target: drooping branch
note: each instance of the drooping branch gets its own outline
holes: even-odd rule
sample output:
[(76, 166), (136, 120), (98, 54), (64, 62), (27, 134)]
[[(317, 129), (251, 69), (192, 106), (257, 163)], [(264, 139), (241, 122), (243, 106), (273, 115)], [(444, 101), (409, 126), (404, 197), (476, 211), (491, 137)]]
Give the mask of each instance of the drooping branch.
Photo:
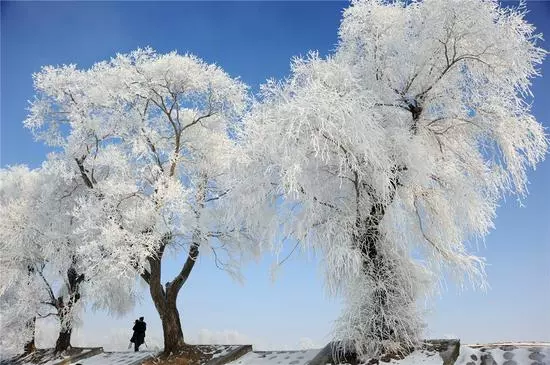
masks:
[(217, 268), (221, 270), (228, 271), (225, 267), (228, 265), (224, 263), (219, 259), (219, 258), (215, 248), (214, 247), (210, 247), (212, 252), (213, 252), (214, 258), (214, 262)]
[(329, 208), (334, 209), (339, 212), (341, 212), (341, 211), (338, 207), (333, 204), (325, 202), (320, 200), (315, 196), (307, 193), (304, 188), (300, 185), (298, 183), (299, 188), (299, 192), (307, 196), (311, 196), (313, 201)]
[(48, 281), (44, 276), (42, 270), (36, 270), (43, 281), (45, 283), (48, 294), (52, 303), (57, 303), (57, 299), (54, 294), (49, 282)]
[(426, 242), (428, 242), (444, 259), (448, 259), (450, 258), (447, 252), (443, 251), (440, 246), (436, 244), (433, 240), (428, 237), (425, 231), (424, 225), (417, 205), (417, 201), (416, 196), (413, 202), (413, 203), (419, 226), (419, 229), (423, 236)]

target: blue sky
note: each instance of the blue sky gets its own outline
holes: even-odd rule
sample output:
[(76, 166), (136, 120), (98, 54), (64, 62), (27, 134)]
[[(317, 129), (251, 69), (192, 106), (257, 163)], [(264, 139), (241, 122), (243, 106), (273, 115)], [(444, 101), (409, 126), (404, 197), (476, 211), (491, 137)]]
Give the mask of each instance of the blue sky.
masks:
[[(42, 65), (72, 63), (87, 67), (118, 52), (127, 52), (139, 47), (150, 46), (162, 53), (174, 50), (195, 53), (206, 61), (218, 63), (231, 75), (240, 77), (255, 90), (269, 77), (281, 78), (288, 74), (290, 58), (313, 49), (325, 55), (334, 48), (342, 9), (347, 6), (347, 2), (271, 2), (62, 2), (1, 2), (1, 127), (0, 161), (2, 167), (22, 163), (38, 167), (48, 151), (21, 126), (26, 113), (27, 102), (33, 95), (31, 74), (39, 70)], [(499, 207), (495, 230), (490, 234), (479, 253), (487, 258), (490, 289), (485, 293), (468, 290), (459, 293), (452, 283), (432, 302), (431, 311), (427, 316), (428, 334), (433, 337), (454, 335), (466, 343), (507, 340), (550, 340), (550, 161), (544, 161), (536, 171), (529, 172), (530, 194), (521, 204), (512, 196)], [(245, 285), (233, 282), (225, 273), (217, 270), (208, 257), (202, 257), (178, 299), (184, 334), (195, 340), (229, 338), (263, 347), (294, 348), (305, 337), (320, 347), (329, 340), (331, 326), (340, 311), (339, 301), (325, 296), (318, 259), (310, 252), (291, 257), (281, 269), (276, 281), (272, 281), (269, 271), (273, 258), (268, 257), (244, 267)], [(102, 344), (113, 339), (107, 333), (128, 330), (139, 313), (146, 317), (151, 338), (161, 335), (160, 321), (145, 291), (144, 300), (133, 312), (121, 318), (112, 318), (104, 313), (86, 312), (82, 327), (75, 336), (76, 344)], [(535, 95), (533, 111), (539, 121), (550, 128), (550, 61), (541, 67), (546, 77), (535, 80), (532, 89)], [(550, 38), (550, 1), (529, 1), (527, 18)], [(167, 267), (166, 274), (177, 271), (178, 258), (174, 257)], [(545, 41), (544, 47), (550, 50), (550, 41)]]

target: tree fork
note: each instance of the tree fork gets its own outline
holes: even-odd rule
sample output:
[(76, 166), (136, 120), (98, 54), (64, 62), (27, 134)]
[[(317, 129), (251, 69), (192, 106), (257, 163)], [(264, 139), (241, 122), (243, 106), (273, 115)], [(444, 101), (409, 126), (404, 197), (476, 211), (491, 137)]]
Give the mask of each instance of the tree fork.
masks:
[(164, 248), (170, 237), (166, 237), (163, 244), (156, 257), (149, 258), (149, 262), (151, 270), (147, 275), (141, 275), (149, 285), (150, 293), (161, 320), (163, 329), (164, 339), (164, 352), (168, 354), (176, 351), (182, 348), (185, 344), (179, 312), (177, 308), (177, 297), (180, 291), (190, 274), (193, 268), (199, 253), (199, 243), (192, 243), (189, 252), (188, 257), (178, 276), (172, 282), (167, 282), (164, 289), (161, 283), (161, 275), (162, 259)]
[(150, 293), (161, 320), (164, 338), (164, 352), (168, 354), (176, 351), (182, 348), (185, 344), (179, 313), (177, 306), (177, 296), (180, 289), (167, 283), (165, 292), (160, 281), (160, 273), (161, 267), (160, 260), (156, 259), (157, 262), (151, 266), (151, 270), (149, 286)]

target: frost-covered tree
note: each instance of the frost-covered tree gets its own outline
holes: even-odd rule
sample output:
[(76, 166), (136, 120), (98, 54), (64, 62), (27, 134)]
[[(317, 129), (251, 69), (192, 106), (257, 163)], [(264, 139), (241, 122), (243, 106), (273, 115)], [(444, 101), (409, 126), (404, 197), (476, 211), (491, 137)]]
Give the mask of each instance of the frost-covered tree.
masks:
[(3, 253), (0, 257), (0, 310), (0, 327), (4, 333), (11, 332), (14, 336), (3, 336), (0, 343), (3, 350), (18, 352), (24, 344), (24, 352), (32, 352), (35, 348), (34, 339), (36, 316), (40, 316), (41, 303), (49, 298), (43, 284), (40, 279), (38, 270), (43, 267), (43, 259), (36, 248), (21, 244), (21, 242), (31, 242), (34, 238), (35, 232), (23, 229), (19, 230), (11, 224), (15, 220), (26, 223), (30, 214), (28, 200), (36, 197), (31, 193), (36, 191), (39, 174), (26, 168), (18, 166), (8, 170), (0, 169), (0, 211), (3, 217), (0, 221), (0, 249)]
[(539, 74), (535, 67), (542, 62), (546, 52), (535, 45), (539, 37), (525, 20), (523, 10), (500, 7), (497, 1), (456, 1), (430, 0), (414, 2), (364, 0), (354, 2), (344, 13), (339, 32), (339, 42), (334, 55), (322, 58), (315, 54), (293, 61), (291, 76), (283, 82), (270, 82), (262, 88), (262, 97), (247, 119), (246, 139), (251, 161), (250, 185), (258, 187), (243, 203), (252, 210), (255, 205), (267, 201), (276, 213), (283, 237), (290, 237), (323, 252), (329, 289), (346, 297), (346, 307), (336, 327), (335, 339), (362, 357), (379, 355), (386, 351), (401, 351), (417, 344), (421, 334), (421, 320), (416, 301), (430, 282), (440, 277), (442, 269), (448, 269), (459, 280), (470, 279), (477, 284), (484, 283), (484, 260), (469, 253), (468, 245), (484, 237), (492, 227), (498, 201), (506, 194), (526, 194), (526, 170), (542, 160), (548, 147), (542, 126), (532, 117), (527, 99), (531, 79)]
[[(34, 349), (34, 331), (37, 319), (54, 316), (58, 319), (60, 328), (55, 350), (61, 352), (69, 347), (73, 327), (85, 303), (99, 308), (107, 307), (114, 312), (123, 312), (130, 308), (134, 296), (127, 282), (108, 275), (87, 264), (90, 260), (80, 246), (85, 242), (82, 232), (76, 225), (73, 213), (79, 196), (87, 193), (87, 189), (78, 186), (80, 178), (76, 171), (72, 172), (66, 162), (52, 157), (41, 168), (33, 170), (20, 166), (0, 170), (0, 209), (3, 218), (0, 223), (0, 248), (2, 252), (0, 270), (2, 278), (0, 285), (0, 307), (3, 331), (18, 334), (8, 337), (2, 347), (11, 349), (24, 343), (27, 351)], [(97, 290), (103, 295), (97, 297)]]
[[(224, 206), (223, 201), (239, 178), (228, 173), (239, 152), (232, 137), (246, 106), (246, 85), (228, 75), (219, 67), (207, 64), (194, 56), (174, 53), (159, 55), (148, 49), (117, 56), (109, 61), (97, 63), (87, 70), (79, 70), (76, 66), (46, 67), (34, 77), (36, 96), (25, 124), (47, 143), (62, 148), (66, 159), (80, 175), (79, 186), (88, 188), (88, 194), (80, 199), (74, 213), (78, 228), (86, 244), (82, 246), (91, 267), (99, 266), (117, 277), (134, 277), (137, 272), (148, 285), (151, 297), (160, 315), (164, 334), (164, 350), (169, 353), (185, 345), (176, 300), (181, 289), (188, 278), (201, 251), (213, 252), (216, 263), (237, 275), (240, 254), (250, 241), (236, 220), (231, 207)], [(186, 258), (176, 276), (165, 281), (161, 279), (162, 261), (169, 252), (186, 252)]]

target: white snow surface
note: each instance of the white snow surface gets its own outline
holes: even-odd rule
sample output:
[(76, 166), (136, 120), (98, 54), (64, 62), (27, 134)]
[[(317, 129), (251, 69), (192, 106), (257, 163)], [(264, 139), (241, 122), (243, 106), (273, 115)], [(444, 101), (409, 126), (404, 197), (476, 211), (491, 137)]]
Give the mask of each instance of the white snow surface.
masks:
[(550, 364), (550, 346), (534, 343), (530, 346), (526, 346), (525, 344), (521, 344), (521, 347), (511, 344), (509, 345), (516, 347), (506, 351), (501, 348), (507, 344), (500, 344), (492, 346), (483, 347), (484, 351), (480, 348), (474, 348), (464, 345), (460, 347), (460, 352), (455, 365), (465, 365), (480, 364), (481, 358), (484, 354), (490, 354), (498, 365), (506, 364), (507, 365), (537, 365)]
[[(229, 363), (226, 365), (306, 365), (319, 353), (320, 349), (313, 349), (315, 350), (289, 351), (257, 352), (250, 352), (239, 359)], [(406, 358), (402, 360), (393, 360), (389, 363), (381, 363), (384, 364), (415, 365), (417, 364), (430, 365), (442, 365), (442, 358), (436, 352), (420, 351), (415, 351)]]
[[(493, 347), (485, 347), (483, 352), (481, 348), (473, 348), (466, 345), (462, 345), (457, 359), (454, 365), (477, 365), (481, 364), (481, 356), (488, 354), (494, 359), (497, 365), (515, 365), (550, 364), (550, 347), (534, 343), (531, 347), (518, 347), (506, 351), (500, 348), (503, 344)], [(429, 365), (442, 365), (443, 362), (438, 353), (423, 351), (416, 351), (404, 359), (400, 360), (394, 360), (389, 364), (410, 365), (420, 364)], [(531, 349), (536, 347), (537, 351)]]
[[(480, 365), (482, 356), (489, 354), (495, 361), (494, 365), (550, 365), (550, 344), (533, 343), (532, 345), (523, 344), (509, 349), (504, 349), (502, 344), (473, 348), (466, 345), (462, 345), (455, 365)], [(306, 365), (321, 351), (319, 349), (296, 351), (262, 351), (250, 352), (226, 365)], [(71, 362), (70, 365), (109, 365), (113, 364), (120, 365), (132, 365), (155, 355), (156, 351), (144, 351), (136, 352), (129, 351), (125, 352), (107, 352), (96, 355), (89, 358)], [(442, 365), (443, 361), (438, 353), (425, 350), (418, 350), (401, 360), (392, 360), (388, 363), (382, 361), (379, 365)], [(212, 350), (214, 354), (213, 358), (226, 355), (239, 346), (218, 346), (214, 345)], [(53, 365), (60, 362), (63, 358), (56, 358), (40, 365)], [(36, 365), (29, 362), (22, 365)]]
[(109, 364), (126, 365), (130, 365), (140, 360), (144, 360), (155, 355), (157, 352), (147, 351), (133, 352), (127, 351), (129, 352), (107, 352), (96, 355), (86, 359), (78, 360), (74, 362), (71, 362), (71, 365), (81, 364), (82, 365), (105, 365)]
[(428, 365), (442, 365), (442, 359), (437, 352), (433, 352), (421, 350), (415, 351), (405, 358), (401, 360), (393, 360), (388, 364), (411, 365), (421, 364)]
[(240, 345), (222, 346), (218, 346), (214, 345), (214, 351), (209, 353), (213, 353), (212, 359), (219, 357), (226, 356), (226, 355), (240, 347)]
[(291, 351), (274, 351), (250, 352), (238, 359), (226, 365), (305, 365), (319, 353), (320, 349), (311, 349), (313, 350)]
[[(485, 354), (490, 354), (497, 364), (494, 365), (530, 365), (534, 364), (541, 365), (550, 365), (550, 347), (546, 345), (534, 344), (533, 346), (517, 347), (508, 351), (503, 350), (497, 346), (485, 348), (483, 352), (480, 348), (474, 348), (464, 345), (460, 347), (460, 353), (454, 365), (481, 365), (481, 357)], [(318, 354), (320, 350), (306, 350), (302, 351), (284, 351), (262, 352), (250, 352), (239, 359), (227, 364), (230, 365), (305, 365)], [(439, 353), (422, 350), (416, 350), (404, 359), (400, 360), (392, 360), (388, 363), (382, 362), (379, 364), (398, 365), (442, 365), (443, 361)], [(532, 351), (532, 347), (537, 348), (537, 351)]]

